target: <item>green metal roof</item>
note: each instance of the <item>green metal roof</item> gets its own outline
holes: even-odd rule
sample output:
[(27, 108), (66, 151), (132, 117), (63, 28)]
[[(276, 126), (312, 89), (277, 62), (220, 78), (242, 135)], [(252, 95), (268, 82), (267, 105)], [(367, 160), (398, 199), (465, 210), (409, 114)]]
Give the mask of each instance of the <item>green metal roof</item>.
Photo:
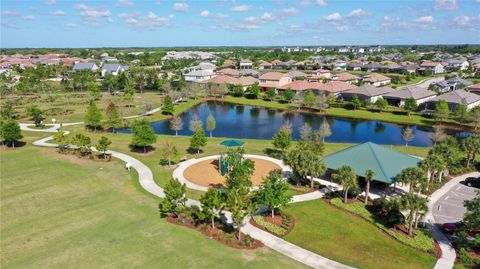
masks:
[(324, 158), (327, 167), (334, 170), (338, 169), (343, 165), (347, 165), (353, 168), (356, 172), (358, 176), (364, 176), (367, 169), (371, 169), (375, 174), (373, 180), (390, 184), (394, 182), (397, 175), (405, 168), (418, 166), (421, 159), (402, 153), (392, 150), (380, 145), (370, 142), (364, 143), (350, 147), (343, 150), (329, 155)]
[(220, 144), (227, 147), (236, 147), (241, 146), (245, 144), (246, 143), (240, 140), (225, 140), (220, 143)]

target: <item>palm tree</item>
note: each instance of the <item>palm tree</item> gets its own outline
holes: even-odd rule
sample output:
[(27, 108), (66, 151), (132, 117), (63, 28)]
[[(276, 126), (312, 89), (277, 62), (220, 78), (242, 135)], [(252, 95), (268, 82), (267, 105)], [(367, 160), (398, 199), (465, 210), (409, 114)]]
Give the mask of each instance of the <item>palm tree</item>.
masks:
[(424, 172), (421, 168), (417, 167), (410, 167), (403, 169), (397, 177), (397, 182), (410, 185), (409, 186), (409, 193), (413, 193), (414, 190), (418, 190), (420, 192), (425, 189), (428, 182)]
[(418, 223), (417, 217), (418, 213), (424, 211), (422, 212), (426, 212), (428, 209), (427, 203), (427, 199), (412, 193), (408, 193), (401, 198), (400, 201), (401, 208), (405, 210), (409, 210), (409, 216), (408, 221), (409, 219), (408, 235), (413, 238), (413, 231), (414, 225), (417, 221)]
[(414, 133), (412, 128), (408, 127), (407, 127), (403, 129), (402, 130), (402, 135), (403, 139), (405, 142), (405, 146), (408, 146), (408, 142), (414, 139)]
[(352, 167), (346, 165), (342, 165), (333, 176), (334, 179), (338, 181), (343, 188), (344, 192), (344, 203), (347, 203), (348, 199), (348, 190), (358, 188), (358, 184), (356, 172), (354, 171)]
[(426, 158), (422, 161), (421, 166), (425, 171), (426, 172), (427, 180), (428, 183), (434, 181), (434, 177), (436, 174), (438, 178), (441, 182), (441, 174), (447, 169), (446, 164), (444, 160), (440, 155), (432, 153), (429, 153)]
[(365, 194), (366, 192), (365, 199), (365, 204), (368, 204), (369, 193), (370, 189), (370, 183), (372, 180), (375, 174), (372, 170), (368, 169), (365, 173), (366, 187)]
[(324, 174), (326, 170), (326, 167), (323, 161), (322, 157), (309, 150), (304, 150), (296, 148), (290, 151), (286, 156), (285, 160), (287, 165), (292, 166), (293, 171), (304, 178), (310, 176), (310, 187), (313, 188), (314, 186), (314, 177), (318, 177)]

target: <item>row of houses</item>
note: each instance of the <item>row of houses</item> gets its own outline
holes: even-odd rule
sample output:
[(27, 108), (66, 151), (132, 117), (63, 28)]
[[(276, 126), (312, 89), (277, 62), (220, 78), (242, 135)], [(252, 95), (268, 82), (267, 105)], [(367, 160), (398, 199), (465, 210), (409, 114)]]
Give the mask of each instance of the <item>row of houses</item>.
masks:
[(129, 70), (129, 66), (125, 66), (117, 63), (105, 63), (100, 66), (100, 67), (94, 62), (79, 62), (75, 64), (70, 72), (74, 73), (75, 72), (81, 70), (88, 70), (92, 72), (93, 73), (99, 72), (100, 70), (101, 76), (105, 76), (108, 72), (109, 73), (116, 76), (117, 75), (121, 72), (127, 71)]

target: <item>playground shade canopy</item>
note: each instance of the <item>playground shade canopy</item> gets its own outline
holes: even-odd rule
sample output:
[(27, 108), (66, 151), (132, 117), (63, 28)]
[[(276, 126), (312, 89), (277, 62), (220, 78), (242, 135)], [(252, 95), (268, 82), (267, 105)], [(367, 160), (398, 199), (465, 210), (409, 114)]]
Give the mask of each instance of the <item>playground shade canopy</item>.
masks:
[(220, 143), (220, 144), (224, 146), (229, 147), (241, 146), (245, 144), (245, 142), (238, 140), (225, 140)]
[(363, 177), (368, 169), (372, 170), (374, 172), (374, 176), (373, 180), (384, 183), (390, 184), (394, 183), (398, 174), (405, 168), (418, 166), (421, 159), (389, 149), (383, 146), (370, 142), (365, 143), (353, 146), (327, 156), (324, 159), (326, 165), (329, 169), (336, 170), (342, 166), (347, 165), (351, 167), (356, 171), (357, 175)]

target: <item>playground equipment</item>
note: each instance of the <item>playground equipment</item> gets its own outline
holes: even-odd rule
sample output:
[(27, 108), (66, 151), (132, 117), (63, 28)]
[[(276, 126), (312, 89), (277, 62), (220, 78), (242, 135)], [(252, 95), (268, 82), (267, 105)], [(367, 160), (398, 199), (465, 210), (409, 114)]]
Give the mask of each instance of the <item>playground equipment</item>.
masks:
[[(228, 173), (229, 165), (228, 161), (226, 159), (226, 153), (221, 153), (219, 159), (219, 166), (218, 164), (219, 171), (222, 176), (224, 176)], [(225, 140), (220, 143), (220, 144), (227, 147), (239, 147), (244, 145), (246, 143), (245, 142), (238, 140)]]

